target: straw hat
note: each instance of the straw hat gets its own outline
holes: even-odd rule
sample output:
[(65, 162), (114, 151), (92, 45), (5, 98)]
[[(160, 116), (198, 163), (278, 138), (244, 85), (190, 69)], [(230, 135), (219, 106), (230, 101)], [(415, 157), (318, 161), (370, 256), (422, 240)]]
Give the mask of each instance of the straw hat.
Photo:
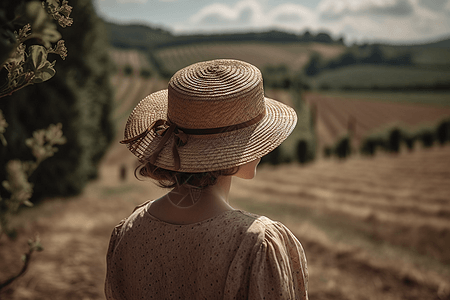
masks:
[(296, 125), (297, 117), (293, 109), (277, 101), (264, 97), (263, 82), (261, 73), (258, 68), (246, 62), (222, 59), (196, 63), (180, 70), (171, 78), (167, 89), (150, 94), (135, 107), (126, 124), (123, 144), (127, 144), (130, 151), (142, 161), (149, 161), (161, 168), (183, 172), (202, 172), (226, 169), (247, 163), (263, 156), (273, 150), (287, 138)]

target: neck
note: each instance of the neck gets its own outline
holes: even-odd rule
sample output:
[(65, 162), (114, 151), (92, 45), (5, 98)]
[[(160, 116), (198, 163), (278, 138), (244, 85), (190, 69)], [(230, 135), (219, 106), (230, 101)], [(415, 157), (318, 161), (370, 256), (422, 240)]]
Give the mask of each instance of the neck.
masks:
[(214, 185), (206, 188), (210, 190), (207, 192), (219, 200), (227, 204), (229, 203), (229, 202), (228, 198), (231, 185), (231, 181), (232, 177), (230, 176), (221, 176), (220, 178), (219, 176), (217, 183)]
[(184, 185), (175, 188), (167, 195), (169, 200), (176, 206), (180, 208), (187, 208), (195, 206), (206, 206), (210, 207), (218, 206), (220, 207), (224, 205), (228, 206), (228, 199), (231, 183), (231, 176), (222, 176), (218, 178), (218, 179), (216, 184), (203, 189), (197, 189), (197, 188)]
[(231, 176), (224, 176), (219, 178), (217, 183), (213, 186), (208, 187), (203, 190), (195, 203), (193, 205), (192, 196), (194, 194), (189, 192), (189, 187), (183, 186), (175, 188), (170, 192), (161, 198), (157, 200), (150, 206), (149, 211), (150, 213), (161, 220), (175, 224), (188, 224), (193, 223), (213, 217), (225, 211), (234, 210), (228, 203), (228, 199), (231, 183)]

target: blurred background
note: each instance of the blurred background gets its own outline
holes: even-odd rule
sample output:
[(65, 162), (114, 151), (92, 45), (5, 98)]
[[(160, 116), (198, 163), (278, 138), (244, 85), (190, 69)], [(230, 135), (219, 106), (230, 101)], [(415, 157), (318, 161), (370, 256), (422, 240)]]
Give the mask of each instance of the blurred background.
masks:
[[(279, 147), (264, 157), (253, 180), (234, 180), (230, 196), (231, 206), (270, 217), (287, 225), (303, 244), (308, 258), (310, 299), (450, 299), (450, 106), (450, 0), (363, 0), (357, 1), (333, 0), (216, 0), (94, 0), (44, 1), (46, 10), (54, 19), (42, 25), (40, 1), (22, 1), (3, 1), (0, 5), (2, 70), (0, 74), (0, 180), (4, 183), (0, 189), (0, 299), (104, 299), (105, 256), (112, 229), (140, 203), (167, 193), (149, 181), (138, 181), (134, 176), (137, 160), (119, 143), (127, 118), (136, 104), (149, 93), (166, 88), (168, 80), (178, 70), (195, 62), (219, 58), (240, 59), (256, 65), (263, 73), (266, 96), (288, 104), (296, 109), (300, 121), (292, 135)], [(22, 36), (18, 30), (28, 21), (39, 36)], [(63, 39), (68, 52), (65, 60), (57, 57), (65, 51), (55, 46)], [(44, 45), (50, 41), (53, 50), (36, 50), (33, 45)], [(9, 284), (4, 284), (21, 272), (25, 264), (27, 271)], [(15, 51), (20, 44), (33, 50)]]

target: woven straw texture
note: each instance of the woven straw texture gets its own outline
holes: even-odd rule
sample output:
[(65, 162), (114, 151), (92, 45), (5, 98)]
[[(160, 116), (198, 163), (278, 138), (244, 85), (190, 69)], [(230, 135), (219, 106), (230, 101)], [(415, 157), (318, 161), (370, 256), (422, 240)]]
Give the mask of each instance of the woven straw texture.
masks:
[[(236, 130), (204, 135), (189, 134), (186, 144), (177, 148), (180, 158), (180, 172), (201, 172), (225, 169), (244, 164), (261, 157), (273, 150), (288, 137), (296, 125), (297, 117), (293, 109), (277, 101), (264, 97), (263, 82), (260, 70), (251, 64), (235, 60), (215, 60), (193, 64), (179, 71), (171, 78), (167, 89), (153, 93), (140, 101), (131, 114), (126, 125), (124, 138), (128, 139), (138, 136), (159, 119), (167, 120), (181, 128), (192, 129), (209, 129), (245, 123), (263, 114), (262, 120), (255, 124)], [(152, 130), (142, 138), (127, 145), (131, 152), (142, 161), (151, 156), (162, 138)], [(174, 139), (169, 138), (154, 164), (159, 167), (170, 170), (176, 169), (172, 150)]]

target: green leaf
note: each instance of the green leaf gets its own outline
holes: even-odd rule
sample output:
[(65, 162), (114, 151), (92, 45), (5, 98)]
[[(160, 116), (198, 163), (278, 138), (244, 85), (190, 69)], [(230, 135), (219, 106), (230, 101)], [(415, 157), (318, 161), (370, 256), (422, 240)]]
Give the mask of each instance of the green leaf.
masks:
[(48, 15), (42, 5), (39, 1), (31, 1), (26, 4), (25, 11), (26, 18), (29, 20), (32, 20), (32, 26), (33, 30), (37, 30), (41, 27), (45, 26), (45, 24), (49, 19)]
[(46, 48), (50, 48), (52, 43), (56, 42), (61, 39), (61, 34), (57, 30), (57, 26), (52, 21), (50, 17), (43, 7), (40, 1), (32, 1), (27, 3), (26, 10), (27, 19), (32, 20), (32, 29), (34, 35), (38, 35), (44, 44)]
[(56, 72), (54, 68), (55, 62), (51, 63), (47, 61), (40, 69), (35, 72), (35, 78), (33, 79), (33, 83), (40, 83), (48, 80), (54, 76)]
[(42, 67), (47, 61), (47, 53), (46, 48), (40, 45), (33, 45), (29, 47), (29, 52), (27, 60), (27, 63), (31, 66), (33, 71), (35, 71)]
[(40, 83), (45, 81), (49, 79), (54, 76), (56, 72), (54, 68), (56, 61), (50, 63), (47, 59), (47, 51), (45, 47), (37, 45), (30, 46), (28, 57), (26, 63), (26, 69), (34, 72), (35, 78), (33, 79), (33, 83)]
[(51, 43), (54, 43), (58, 41), (62, 38), (61, 34), (58, 32), (56, 28), (57, 28), (55, 24), (50, 24), (53, 26), (48, 26), (42, 30), (42, 36), (41, 38), (46, 42), (45, 46), (48, 48), (52, 47), (51, 46)]

